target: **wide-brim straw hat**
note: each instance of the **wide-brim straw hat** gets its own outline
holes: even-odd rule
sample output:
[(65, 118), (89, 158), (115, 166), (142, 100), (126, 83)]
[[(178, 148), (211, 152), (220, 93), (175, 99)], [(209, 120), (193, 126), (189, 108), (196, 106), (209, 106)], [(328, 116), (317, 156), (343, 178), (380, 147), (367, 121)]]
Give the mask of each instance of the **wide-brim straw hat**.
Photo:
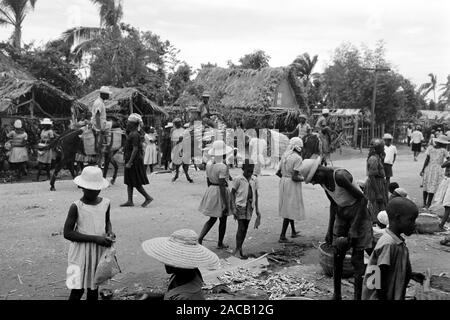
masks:
[(42, 125), (53, 125), (53, 124), (52, 120), (48, 118), (44, 118), (40, 123)]
[(22, 121), (20, 120), (16, 120), (14, 123), (14, 128), (17, 129), (22, 129)]
[(235, 150), (229, 146), (226, 145), (224, 141), (220, 140), (218, 140), (213, 143), (212, 147), (208, 152), (209, 155), (214, 156), (221, 156), (229, 154)]
[(436, 143), (445, 144), (450, 144), (449, 138), (445, 135), (441, 135), (433, 141)]
[(91, 190), (95, 190), (97, 191), (105, 189), (109, 186), (109, 182), (103, 177), (102, 171), (99, 167), (89, 166), (84, 168), (80, 176), (79, 176), (74, 179), (74, 183), (80, 187), (84, 189)]
[(305, 178), (305, 183), (310, 183), (316, 172), (322, 161), (322, 159), (320, 156), (315, 159), (309, 159), (303, 160), (302, 165), (301, 163), (300, 171), (301, 175)]
[(307, 116), (305, 114), (301, 114), (297, 117), (300, 119), (300, 118), (307, 119)]
[(217, 269), (219, 266), (219, 259), (217, 255), (205, 247), (198, 243), (198, 236), (194, 231), (185, 229), (174, 232), (170, 237), (161, 237), (148, 240), (142, 243), (142, 247), (145, 253), (166, 265), (183, 269), (193, 269), (200, 268)]
[(384, 140), (393, 140), (393, 136), (392, 135), (387, 133), (388, 134), (384, 134), (383, 139)]
[(132, 114), (128, 117), (128, 121), (131, 122), (137, 123), (141, 123), (143, 122), (142, 117), (138, 114), (134, 113)]
[(112, 94), (112, 92), (109, 87), (105, 86), (102, 86), (99, 91), (101, 93), (107, 94), (110, 95)]

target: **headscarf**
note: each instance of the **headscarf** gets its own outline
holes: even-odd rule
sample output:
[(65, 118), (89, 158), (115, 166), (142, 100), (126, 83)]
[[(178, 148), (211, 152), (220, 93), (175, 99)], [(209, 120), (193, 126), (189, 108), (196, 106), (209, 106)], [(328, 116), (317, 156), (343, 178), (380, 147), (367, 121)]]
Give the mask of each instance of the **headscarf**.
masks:
[(302, 139), (298, 137), (293, 137), (295, 138), (290, 139), (289, 145), (287, 149), (287, 150), (283, 156), (283, 158), (287, 158), (289, 156), (294, 153), (294, 150), (300, 153), (303, 147), (303, 141)]
[(140, 130), (143, 123), (142, 117), (138, 114), (134, 113), (128, 117), (128, 121), (133, 123), (137, 123), (138, 125), (138, 131)]

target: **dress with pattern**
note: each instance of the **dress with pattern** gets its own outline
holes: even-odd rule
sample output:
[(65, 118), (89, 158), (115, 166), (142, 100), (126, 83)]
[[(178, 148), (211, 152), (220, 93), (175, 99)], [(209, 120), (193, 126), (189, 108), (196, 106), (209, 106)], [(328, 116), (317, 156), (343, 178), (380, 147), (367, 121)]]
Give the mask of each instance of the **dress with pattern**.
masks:
[(446, 160), (449, 155), (448, 151), (444, 148), (437, 148), (430, 146), (426, 151), (426, 155), (430, 158), (427, 166), (424, 171), (423, 182), (423, 191), (430, 193), (436, 193), (437, 190), (444, 177), (444, 170), (441, 166)]

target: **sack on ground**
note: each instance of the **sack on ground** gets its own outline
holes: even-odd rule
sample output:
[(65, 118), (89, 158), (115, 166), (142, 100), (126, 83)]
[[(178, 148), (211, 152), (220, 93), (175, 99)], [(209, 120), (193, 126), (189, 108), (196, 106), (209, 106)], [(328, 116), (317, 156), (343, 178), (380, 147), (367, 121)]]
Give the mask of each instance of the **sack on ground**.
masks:
[(102, 256), (96, 270), (95, 275), (95, 283), (97, 286), (102, 284), (108, 280), (112, 279), (116, 275), (121, 272), (120, 268), (117, 261), (116, 254), (116, 250), (111, 247), (106, 250)]

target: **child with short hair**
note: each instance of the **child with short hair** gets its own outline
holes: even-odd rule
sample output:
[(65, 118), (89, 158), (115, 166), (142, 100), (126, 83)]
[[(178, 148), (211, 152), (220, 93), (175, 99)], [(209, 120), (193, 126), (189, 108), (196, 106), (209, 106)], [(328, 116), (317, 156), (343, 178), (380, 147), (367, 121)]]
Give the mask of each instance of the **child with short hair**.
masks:
[(401, 233), (410, 236), (415, 230), (415, 221), (419, 214), (417, 206), (410, 200), (401, 197), (391, 200), (387, 207), (387, 214), (389, 218), (389, 225), (385, 232), (378, 241), (369, 261), (364, 278), (362, 300), (404, 300), (408, 283), (412, 279), (421, 283), (424, 279), (424, 275), (412, 272), (409, 257), (409, 252)]
[(252, 217), (253, 211), (256, 211), (257, 217), (255, 224), (255, 229), (259, 228), (261, 217), (258, 204), (258, 190), (259, 188), (257, 176), (253, 175), (255, 165), (251, 163), (249, 159), (246, 159), (242, 167), (243, 174), (233, 179), (233, 186), (231, 191), (234, 201), (234, 211), (233, 213), (235, 218), (238, 222), (238, 228), (236, 236), (236, 248), (234, 253), (236, 257), (244, 260), (249, 258), (243, 254), (242, 248), (248, 229), (248, 227)]
[(103, 178), (101, 169), (97, 167), (89, 166), (83, 169), (82, 174), (74, 179), (74, 183), (82, 190), (83, 196), (80, 200), (76, 201), (71, 205), (64, 227), (64, 238), (71, 241), (68, 254), (67, 284), (71, 290), (69, 300), (81, 300), (85, 290), (87, 289), (87, 300), (98, 300), (98, 287), (95, 282), (95, 274), (97, 267), (104, 252), (112, 245), (115, 240), (115, 235), (112, 231), (112, 227), (110, 219), (110, 200), (108, 199), (99, 197), (101, 190), (107, 188), (109, 184), (107, 180)]

